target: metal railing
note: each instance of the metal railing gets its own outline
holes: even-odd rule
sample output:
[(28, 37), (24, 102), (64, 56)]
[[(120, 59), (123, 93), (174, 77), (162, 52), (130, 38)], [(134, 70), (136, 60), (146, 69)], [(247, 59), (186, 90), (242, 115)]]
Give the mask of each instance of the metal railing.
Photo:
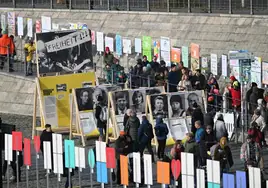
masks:
[(268, 14), (268, 2), (265, 0), (0, 0), (1, 7), (16, 8), (31, 8), (54, 9), (67, 9), (90, 10), (105, 10), (128, 11), (144, 11), (165, 12), (206, 13), (214, 13), (237, 14)]

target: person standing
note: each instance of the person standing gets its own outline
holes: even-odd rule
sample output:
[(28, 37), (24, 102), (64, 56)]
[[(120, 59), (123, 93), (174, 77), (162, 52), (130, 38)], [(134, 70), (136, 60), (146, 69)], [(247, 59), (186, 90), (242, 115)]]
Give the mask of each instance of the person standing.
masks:
[(196, 168), (198, 164), (198, 160), (200, 155), (200, 150), (198, 144), (195, 142), (194, 135), (193, 133), (187, 133), (186, 136), (186, 141), (184, 147), (184, 152), (188, 153), (192, 153), (194, 156), (194, 167)]
[(176, 65), (174, 64), (171, 65), (171, 70), (168, 75), (168, 77), (169, 91), (167, 92), (177, 92), (177, 86), (179, 82), (179, 75), (177, 73), (176, 69)]
[(165, 151), (167, 135), (168, 135), (169, 131), (166, 123), (164, 123), (162, 118), (159, 117), (156, 119), (155, 132), (157, 138), (158, 144), (158, 152), (157, 150), (158, 159), (163, 160), (164, 156), (164, 151)]
[(217, 142), (219, 142), (222, 137), (224, 137), (228, 138), (228, 132), (225, 125), (224, 118), (222, 114), (219, 114), (215, 123), (214, 128), (214, 134)]
[(26, 76), (34, 74), (33, 73), (32, 67), (33, 61), (32, 63), (33, 59), (33, 54), (34, 54), (36, 49), (34, 45), (33, 41), (31, 41), (27, 44), (25, 44), (24, 48), (27, 55), (26, 58)]
[[(103, 97), (99, 95), (98, 97), (97, 95), (97, 102), (95, 112), (95, 117), (97, 121), (97, 125), (101, 138), (105, 134), (106, 136), (107, 130), (107, 108), (103, 103)], [(104, 134), (102, 133), (104, 132)]]
[(105, 66), (108, 65), (111, 67), (114, 61), (114, 55), (110, 52), (110, 48), (108, 47), (105, 48), (104, 59), (104, 64)]
[(197, 90), (204, 90), (206, 87), (206, 79), (204, 75), (202, 74), (200, 69), (197, 69), (195, 75), (193, 77), (193, 82), (192, 87)]
[(193, 105), (193, 109), (191, 121), (192, 124), (191, 131), (194, 135), (196, 132), (195, 122), (197, 121), (201, 121), (200, 122), (203, 127), (204, 123), (204, 117), (203, 113), (201, 109), (197, 104), (198, 103), (194, 103)]
[(261, 145), (259, 146), (267, 146), (265, 139), (265, 135), (266, 123), (264, 118), (261, 114), (261, 111), (257, 109), (254, 112), (254, 114), (252, 118), (252, 122), (256, 122), (257, 124), (257, 126), (259, 130), (261, 133)]
[(138, 130), (140, 126), (140, 121), (137, 117), (135, 112), (133, 111), (131, 111), (130, 116), (126, 124), (124, 131), (125, 132), (131, 137), (133, 144), (133, 152), (137, 152), (139, 149), (138, 150), (139, 145), (138, 140), (139, 142), (138, 137)]
[[(6, 32), (3, 32), (2, 37), (0, 39), (0, 69), (2, 69), (4, 68), (4, 64), (7, 58), (9, 58), (8, 54), (9, 55), (13, 55), (15, 50), (15, 46), (13, 41), (11, 39)], [(13, 65), (11, 64), (9, 64), (9, 71), (11, 72), (15, 71), (13, 69)], [(11, 61), (8, 62), (11, 63)]]
[(151, 142), (154, 137), (153, 133), (153, 129), (152, 126), (147, 119), (146, 116), (142, 116), (142, 123), (138, 130), (139, 146), (139, 150), (142, 157), (145, 148), (147, 148), (148, 152), (150, 153), (152, 157), (152, 161), (153, 163), (155, 162), (154, 158), (154, 154), (152, 148)]

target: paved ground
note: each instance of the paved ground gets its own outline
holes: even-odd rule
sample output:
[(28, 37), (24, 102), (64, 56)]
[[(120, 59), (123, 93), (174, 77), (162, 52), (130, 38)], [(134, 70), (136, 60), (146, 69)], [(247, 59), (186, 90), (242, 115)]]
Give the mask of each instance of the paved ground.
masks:
[[(24, 137), (30, 137), (31, 135), (31, 130), (32, 118), (27, 116), (10, 115), (4, 114), (0, 114), (4, 123), (15, 124), (18, 130), (23, 132)], [(239, 159), (240, 149), (241, 143), (236, 145), (237, 144), (231, 143), (231, 147), (233, 154), (234, 162), (235, 164), (231, 171), (239, 170), (243, 170), (243, 166)], [(34, 152), (32, 156), (32, 160), (33, 166), (30, 168), (29, 173), (29, 182), (30, 188), (36, 188), (36, 160)], [(46, 186), (46, 178), (45, 176), (46, 172), (43, 168), (43, 158), (41, 157), (39, 161), (39, 172), (40, 176), (39, 185), (40, 188), (45, 188)], [(85, 187), (90, 187), (90, 179), (89, 168), (85, 169), (84, 169), (81, 175), (82, 179), (82, 185), (87, 186)], [(52, 174), (50, 177), (50, 188), (55, 188), (57, 187), (57, 183), (56, 176)], [(25, 167), (23, 165), (22, 170), (22, 182), (20, 183), (20, 187), (26, 187)], [(74, 177), (73, 178), (73, 185), (79, 186), (78, 179), (78, 173), (76, 172)], [(62, 182), (60, 182), (60, 187), (64, 187), (65, 182), (67, 178), (62, 178)], [(268, 151), (266, 148), (263, 152), (266, 160), (268, 159)], [(89, 141), (89, 147), (87, 147), (87, 149), (91, 148), (93, 143), (94, 139), (93, 139)], [(94, 182), (94, 187), (100, 187), (100, 184)], [(10, 187), (16, 187), (16, 183), (12, 183)], [(160, 185), (157, 185), (155, 181), (153, 188), (154, 187), (160, 187)], [(153, 166), (154, 171), (156, 170), (155, 163)], [(154, 172), (154, 179), (156, 182), (156, 176)], [(134, 185), (130, 185), (129, 187), (134, 187)], [(265, 175), (265, 178), (268, 179), (267, 175)], [(96, 180), (96, 178), (94, 175), (93, 179)], [(268, 171), (267, 167), (265, 171)], [(6, 187), (6, 184), (4, 184), (4, 187)], [(105, 186), (109, 188), (109, 185)], [(79, 144), (78, 141), (77, 144)]]

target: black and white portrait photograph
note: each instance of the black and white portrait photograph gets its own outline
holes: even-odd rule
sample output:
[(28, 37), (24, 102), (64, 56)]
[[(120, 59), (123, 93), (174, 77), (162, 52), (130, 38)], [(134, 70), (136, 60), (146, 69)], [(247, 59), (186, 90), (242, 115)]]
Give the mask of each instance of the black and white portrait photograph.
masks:
[(94, 91), (94, 89), (92, 88), (78, 88), (80, 89), (76, 89), (76, 97), (78, 106), (78, 110), (80, 111), (93, 110), (93, 100), (92, 95)]
[(145, 112), (146, 96), (146, 92), (143, 88), (143, 90), (131, 90), (130, 93), (130, 103), (131, 109), (134, 109), (137, 114), (144, 114)]
[(126, 111), (129, 107), (129, 91), (118, 91), (113, 93), (113, 98), (115, 106), (115, 115), (123, 115), (127, 112)]
[(181, 94), (176, 94), (170, 95), (168, 96), (169, 104), (169, 117), (171, 118), (184, 117), (186, 116), (185, 103), (185, 94), (183, 93), (179, 93)]
[(203, 104), (202, 91), (192, 91), (190, 92), (186, 92), (185, 95), (185, 104), (186, 114), (187, 116), (191, 116), (191, 115), (193, 111), (193, 109), (198, 107), (202, 109), (203, 109)]
[(152, 114), (154, 119), (156, 119), (158, 117), (167, 118), (168, 116), (168, 109), (167, 96), (165, 94), (162, 94), (158, 95), (152, 95), (150, 98), (151, 105), (152, 109)]
[(84, 30), (63, 31), (59, 31), (43, 33), (36, 33), (36, 46), (38, 57), (38, 68), (40, 74), (56, 72), (66, 73), (75, 72), (84, 72), (89, 69), (93, 67), (92, 45), (91, 40), (91, 30), (82, 29)]
[(93, 88), (94, 90), (92, 97), (93, 99), (94, 106), (98, 105), (99, 102), (103, 103), (101, 104), (107, 107), (108, 105), (108, 93), (106, 88), (104, 87), (96, 86), (98, 87)]

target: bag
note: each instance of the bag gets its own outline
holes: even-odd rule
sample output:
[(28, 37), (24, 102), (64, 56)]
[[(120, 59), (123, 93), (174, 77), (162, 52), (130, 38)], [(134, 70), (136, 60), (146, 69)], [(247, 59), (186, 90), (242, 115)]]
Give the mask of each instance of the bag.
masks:
[(154, 136), (152, 130), (152, 125), (150, 124), (149, 123), (145, 132), (144, 130), (144, 135), (150, 139), (152, 139)]
[(101, 110), (100, 117), (99, 117), (102, 122), (106, 122), (107, 120), (107, 107), (101, 107)]

